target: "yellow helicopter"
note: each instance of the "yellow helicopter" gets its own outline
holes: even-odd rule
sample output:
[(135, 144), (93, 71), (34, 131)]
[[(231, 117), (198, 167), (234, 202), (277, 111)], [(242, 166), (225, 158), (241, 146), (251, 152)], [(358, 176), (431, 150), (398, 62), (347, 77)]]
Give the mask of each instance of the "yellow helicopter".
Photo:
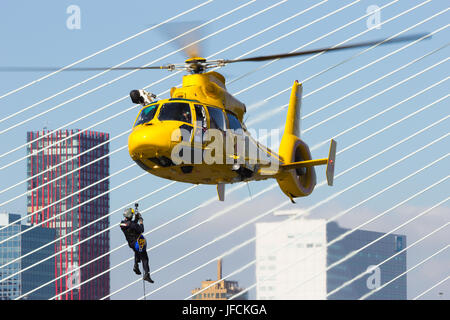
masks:
[(190, 74), (183, 76), (182, 86), (178, 88), (174, 87), (170, 89), (170, 98), (154, 101), (155, 96), (141, 90), (133, 90), (130, 94), (133, 103), (141, 103), (143, 107), (138, 114), (128, 139), (128, 148), (130, 156), (141, 168), (154, 175), (168, 179), (188, 183), (217, 185), (218, 199), (223, 201), (225, 196), (225, 185), (238, 182), (245, 182), (272, 178), (276, 179), (281, 190), (294, 202), (294, 198), (307, 196), (311, 194), (316, 184), (315, 166), (326, 165), (326, 174), (328, 185), (333, 185), (336, 150), (336, 141), (331, 139), (328, 158), (312, 159), (308, 145), (300, 137), (300, 113), (303, 87), (301, 83), (295, 81), (292, 87), (287, 114), (286, 123), (278, 152), (271, 150), (253, 138), (243, 123), (246, 106), (227, 91), (225, 77), (219, 73), (207, 69), (222, 67), (230, 63), (249, 61), (263, 61), (331, 51), (411, 40), (410, 36), (391, 40), (383, 40), (283, 54), (256, 57), (234, 60), (208, 60), (197, 56), (195, 50), (189, 52), (191, 56), (186, 60), (184, 65), (169, 65), (158, 67), (147, 67), (152, 69), (187, 70)]
[[(300, 139), (299, 119), (302, 93), (302, 85), (296, 81), (292, 89), (285, 129), (278, 154), (253, 139), (243, 123), (243, 117), (246, 111), (245, 105), (226, 91), (225, 78), (219, 73), (213, 71), (203, 73), (197, 72), (183, 77), (182, 88), (172, 88), (170, 94), (171, 98), (151, 102), (140, 110), (128, 139), (128, 148), (131, 158), (143, 169), (152, 174), (167, 179), (196, 184), (216, 184), (219, 198), (224, 201), (224, 184), (247, 181), (275, 178), (283, 192), (293, 201), (294, 198), (308, 195), (313, 191), (316, 181), (314, 166), (326, 164), (328, 184), (332, 185), (333, 179), (336, 142), (332, 139), (328, 158), (312, 160), (308, 145)], [(130, 92), (133, 102), (145, 101), (146, 92)], [(204, 63), (204, 59), (194, 57), (185, 62), (190, 65)]]
[[(415, 40), (424, 35), (414, 35), (394, 39), (373, 41), (290, 53), (231, 60), (207, 60), (199, 56), (198, 50), (190, 48), (186, 50), (189, 56), (184, 64), (146, 67), (94, 68), (70, 68), (63, 71), (72, 71), (150, 69), (185, 70), (190, 74), (183, 76), (182, 87), (171, 87), (169, 99), (155, 100), (156, 96), (143, 90), (131, 90), (130, 95), (132, 101), (143, 106), (139, 111), (128, 139), (129, 156), (144, 170), (159, 177), (187, 183), (216, 185), (219, 200), (224, 201), (226, 184), (267, 179), (272, 178), (276, 179), (282, 192), (293, 202), (295, 198), (307, 196), (311, 194), (316, 184), (315, 166), (326, 165), (326, 177), (329, 186), (333, 185), (336, 150), (336, 141), (331, 139), (328, 158), (312, 159), (308, 145), (300, 137), (300, 113), (303, 87), (301, 83), (294, 81), (291, 91), (284, 130), (278, 152), (269, 149), (251, 136), (243, 121), (247, 106), (227, 92), (225, 76), (209, 69), (222, 67), (231, 63), (270, 60), (308, 55), (317, 53)], [(56, 68), (8, 67), (0, 71), (40, 71), (55, 70)]]

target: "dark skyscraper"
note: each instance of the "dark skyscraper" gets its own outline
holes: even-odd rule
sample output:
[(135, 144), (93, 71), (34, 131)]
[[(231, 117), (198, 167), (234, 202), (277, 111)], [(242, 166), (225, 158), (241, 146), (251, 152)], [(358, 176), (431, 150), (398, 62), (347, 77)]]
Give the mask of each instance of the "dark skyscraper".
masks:
[[(27, 210), (30, 224), (34, 225), (43, 222), (42, 226), (55, 229), (57, 238), (63, 237), (54, 245), (55, 253), (70, 247), (53, 258), (55, 278), (63, 276), (55, 281), (55, 294), (64, 293), (57, 299), (78, 300), (98, 299), (108, 294), (110, 289), (109, 272), (80, 286), (79, 284), (108, 269), (110, 265), (109, 254), (80, 268), (79, 267), (109, 251), (109, 231), (104, 232), (78, 245), (80, 241), (97, 234), (109, 226), (109, 218), (106, 217), (84, 228), (85, 225), (108, 214), (109, 210), (109, 195), (104, 193), (109, 190), (109, 180), (105, 179), (109, 174), (109, 134), (100, 132), (73, 130), (61, 130), (45, 136), (49, 131), (27, 132), (27, 141), (32, 142), (27, 148), (28, 159), (27, 166), (27, 177), (32, 179), (28, 182)], [(84, 229), (70, 233), (80, 228)]]

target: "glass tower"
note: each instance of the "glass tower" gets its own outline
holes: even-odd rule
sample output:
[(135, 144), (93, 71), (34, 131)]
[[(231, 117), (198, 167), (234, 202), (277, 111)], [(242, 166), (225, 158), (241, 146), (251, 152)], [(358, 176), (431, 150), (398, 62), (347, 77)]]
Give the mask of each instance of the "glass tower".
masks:
[[(110, 293), (109, 271), (90, 281), (85, 281), (92, 277), (109, 269), (110, 264), (109, 255), (105, 254), (109, 251), (109, 231), (97, 234), (109, 226), (109, 218), (104, 216), (109, 213), (109, 195), (105, 194), (109, 189), (109, 180), (105, 177), (109, 176), (109, 135), (103, 132), (72, 130), (60, 130), (51, 134), (47, 131), (27, 132), (27, 154), (30, 155), (27, 165), (28, 187), (27, 208), (30, 225), (40, 224), (44, 227), (56, 229), (56, 238), (62, 238), (55, 244), (54, 251), (59, 253), (54, 259), (55, 292), (59, 299), (70, 300), (96, 300)], [(100, 256), (102, 257), (91, 263), (87, 263)], [(81, 232), (76, 230), (82, 228)]]
[[(20, 215), (14, 214), (0, 213), (0, 241), (10, 239), (0, 244), (0, 300), (11, 300), (26, 295), (20, 299), (39, 300), (49, 299), (54, 296), (55, 289), (54, 284), (51, 280), (54, 279), (53, 262), (50, 258), (34, 266), (33, 265), (54, 253), (54, 245), (49, 245), (33, 253), (30, 252), (51, 242), (55, 237), (55, 229), (39, 227), (28, 230), (30, 227), (19, 223)], [(43, 287), (28, 294), (26, 294), (32, 290), (39, 287), (50, 281), (50, 285), (43, 286)], [(27, 256), (21, 259), (18, 258), (27, 254)]]

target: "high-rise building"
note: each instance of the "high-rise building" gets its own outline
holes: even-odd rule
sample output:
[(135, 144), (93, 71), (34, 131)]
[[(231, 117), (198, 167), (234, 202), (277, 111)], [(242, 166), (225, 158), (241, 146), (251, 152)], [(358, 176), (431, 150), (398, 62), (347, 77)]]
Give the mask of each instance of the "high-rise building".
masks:
[[(101, 132), (72, 130), (60, 130), (53, 133), (43, 131), (27, 132), (27, 145), (28, 160), (27, 165), (28, 187), (27, 208), (30, 224), (35, 225), (44, 222), (42, 226), (55, 229), (57, 238), (63, 237), (55, 245), (55, 253), (69, 247), (71, 248), (57, 255), (54, 259), (55, 289), (55, 293), (59, 299), (76, 300), (85, 300), (98, 299), (109, 294), (110, 282), (108, 272), (79, 286), (84, 281), (108, 269), (110, 265), (109, 254), (89, 264), (88, 262), (108, 252), (109, 248), (109, 230), (98, 234), (109, 226), (109, 218), (104, 216), (109, 213), (109, 195), (104, 193), (109, 190), (109, 182), (106, 178), (109, 174), (109, 134)], [(82, 230), (70, 233), (82, 227)]]
[[(46, 283), (54, 279), (54, 270), (53, 261), (49, 259), (34, 266), (33, 265), (54, 253), (54, 245), (49, 245), (32, 253), (31, 252), (51, 242), (55, 236), (55, 229), (39, 227), (28, 230), (31, 227), (21, 224), (18, 220), (22, 217), (17, 214), (0, 213), (0, 241), (7, 240), (0, 244), (0, 300), (11, 300), (22, 296), (21, 299), (38, 300), (48, 299), (54, 296), (55, 291), (54, 282), (35, 291), (31, 292), (31, 290), (37, 288)], [(23, 256), (24, 258), (18, 259)]]
[[(330, 242), (351, 229), (342, 228), (335, 222), (327, 222), (323, 219), (316, 219), (298, 218), (287, 223), (279, 222), (256, 223), (256, 265), (257, 299), (357, 299), (387, 282), (406, 271), (406, 251), (377, 267), (377, 265), (406, 247), (406, 235), (390, 234), (341, 263), (326, 271), (327, 267), (382, 236), (384, 233), (362, 230), (357, 230), (349, 234), (341, 240), (327, 245)], [(371, 295), (368, 299), (406, 299), (406, 275), (397, 280)], [(364, 276), (327, 297), (327, 294), (364, 272)]]
[[(194, 295), (193, 300), (226, 300), (242, 291), (243, 289), (239, 287), (238, 282), (236, 281), (222, 280), (201, 292), (202, 293), (196, 293), (205, 288), (209, 286), (218, 280), (222, 279), (222, 259), (219, 258), (217, 268), (217, 280), (207, 280), (201, 282), (201, 288), (196, 288), (190, 292)], [(238, 300), (247, 300), (247, 293), (244, 293), (237, 297)]]

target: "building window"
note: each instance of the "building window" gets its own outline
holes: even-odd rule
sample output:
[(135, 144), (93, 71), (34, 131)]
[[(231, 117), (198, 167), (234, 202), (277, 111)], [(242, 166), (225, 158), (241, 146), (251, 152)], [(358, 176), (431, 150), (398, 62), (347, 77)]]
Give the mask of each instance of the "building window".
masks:
[(397, 252), (402, 250), (403, 248), (403, 238), (400, 236), (396, 236), (395, 239), (395, 243), (396, 245), (395, 249)]

